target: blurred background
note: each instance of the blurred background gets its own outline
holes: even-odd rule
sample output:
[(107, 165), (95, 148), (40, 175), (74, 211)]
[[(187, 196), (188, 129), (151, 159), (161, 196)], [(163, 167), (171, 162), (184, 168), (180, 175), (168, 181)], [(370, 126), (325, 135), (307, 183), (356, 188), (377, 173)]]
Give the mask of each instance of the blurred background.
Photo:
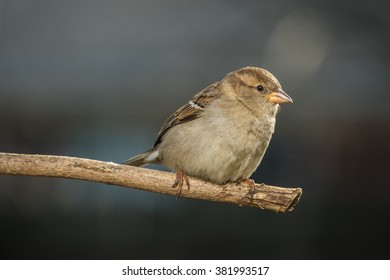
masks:
[(151, 147), (162, 123), (171, 113), (207, 85), (224, 77), (226, 73), (248, 65), (263, 67), (273, 72), (295, 103), (283, 106), (278, 118), (276, 130), (265, 158), (253, 177), (258, 182), (287, 187), (302, 187), (303, 195), (294, 212), (281, 214), (245, 207), (173, 197), (141, 191), (74, 180), (0, 175), (0, 238), (2, 259), (294, 259), (389, 259), (390, 173), (390, 112), (389, 108), (390, 68), (390, 2), (377, 0), (339, 1), (240, 1), (74, 0), (62, 1), (40, 0), (0, 0), (0, 151), (4, 152), (64, 155), (120, 162)]

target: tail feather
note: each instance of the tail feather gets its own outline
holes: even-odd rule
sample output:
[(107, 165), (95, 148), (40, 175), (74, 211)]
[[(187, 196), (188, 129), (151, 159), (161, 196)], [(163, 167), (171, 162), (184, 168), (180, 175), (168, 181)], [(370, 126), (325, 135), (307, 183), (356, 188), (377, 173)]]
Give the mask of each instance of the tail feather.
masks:
[(129, 159), (122, 163), (122, 164), (140, 167), (151, 163), (160, 163), (160, 161), (158, 158), (158, 151), (154, 149), (150, 150), (149, 150), (141, 154), (135, 156)]

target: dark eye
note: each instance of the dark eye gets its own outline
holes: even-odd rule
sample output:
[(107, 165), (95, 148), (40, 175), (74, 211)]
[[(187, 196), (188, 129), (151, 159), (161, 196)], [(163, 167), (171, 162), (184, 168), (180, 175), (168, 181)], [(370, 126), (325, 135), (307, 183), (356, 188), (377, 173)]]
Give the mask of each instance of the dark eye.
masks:
[(256, 86), (257, 91), (262, 92), (264, 91), (264, 87), (261, 85), (257, 85), (259, 86)]

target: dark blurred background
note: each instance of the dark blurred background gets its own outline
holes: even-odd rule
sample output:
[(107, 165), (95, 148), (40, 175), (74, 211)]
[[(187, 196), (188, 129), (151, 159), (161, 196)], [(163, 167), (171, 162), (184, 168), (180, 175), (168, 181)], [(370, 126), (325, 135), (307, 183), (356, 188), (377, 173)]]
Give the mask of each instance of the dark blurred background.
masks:
[(174, 197), (88, 182), (60, 179), (0, 175), (0, 254), (2, 259), (192, 259), (196, 258), (263, 259), (389, 259), (390, 174), (390, 111), (389, 107), (390, 67), (390, 2), (377, 0), (339, 1), (243, 1), (71, 0), (63, 1), (41, 0), (0, 0), (0, 151), (7, 152), (65, 155), (120, 162), (151, 147), (162, 123), (173, 111), (186, 102), (198, 91), (232, 71), (245, 66), (259, 66), (272, 71), (295, 102), (282, 107), (273, 139), (261, 166), (253, 176), (256, 181), (286, 187), (301, 187), (304, 193), (295, 210), (287, 214), (278, 214), (252, 208), (186, 199), (175, 201)]

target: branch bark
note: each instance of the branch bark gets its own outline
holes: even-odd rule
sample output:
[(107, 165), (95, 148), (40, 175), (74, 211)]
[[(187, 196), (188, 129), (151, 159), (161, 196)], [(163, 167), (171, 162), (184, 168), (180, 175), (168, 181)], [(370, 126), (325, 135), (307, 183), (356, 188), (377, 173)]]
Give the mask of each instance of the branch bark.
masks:
[[(126, 187), (172, 195), (176, 195), (176, 189), (171, 187), (175, 179), (175, 175), (172, 173), (100, 161), (82, 158), (46, 155), (33, 155), (9, 153), (0, 153), (0, 174), (55, 177), (84, 180)], [(294, 206), (297, 204), (302, 193), (301, 188), (284, 188), (262, 184), (257, 184), (253, 196), (249, 193), (250, 188), (245, 184), (239, 185), (233, 184), (217, 185), (194, 178), (190, 178), (191, 187), (189, 191), (184, 185), (181, 197), (186, 197), (221, 202), (227, 202), (243, 206), (251, 206), (278, 212), (283, 212), (292, 211)]]

